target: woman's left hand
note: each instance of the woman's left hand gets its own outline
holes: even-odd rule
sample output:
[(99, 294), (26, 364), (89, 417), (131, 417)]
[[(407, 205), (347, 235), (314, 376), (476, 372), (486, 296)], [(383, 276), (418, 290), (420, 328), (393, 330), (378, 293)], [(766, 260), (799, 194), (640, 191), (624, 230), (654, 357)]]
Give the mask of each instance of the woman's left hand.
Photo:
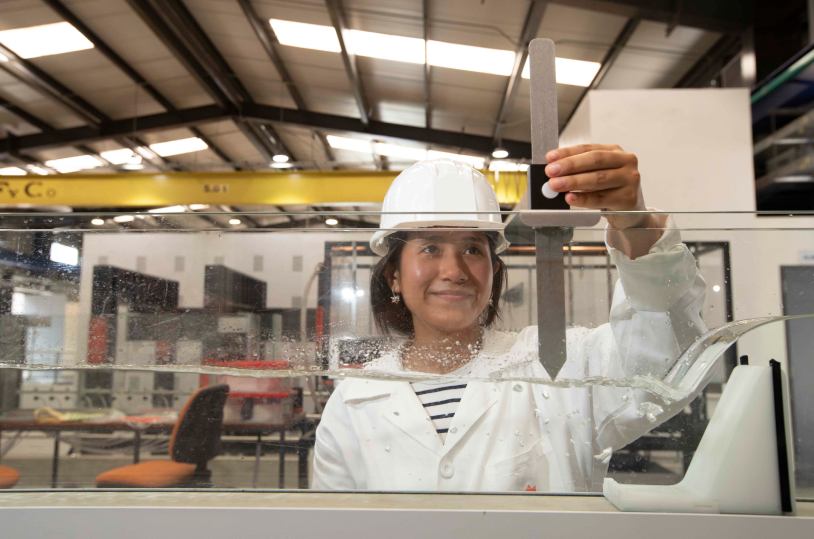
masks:
[[(625, 152), (619, 145), (581, 144), (549, 151), (546, 155), (548, 164), (545, 170), (549, 179), (549, 186), (556, 192), (568, 192), (564, 198), (569, 205), (608, 211), (646, 211), (640, 182), (641, 178), (638, 168), (638, 158), (633, 154)], [(612, 227), (620, 229), (650, 225), (648, 215), (635, 214), (633, 215), (608, 215), (607, 218)]]
[[(567, 192), (565, 199), (569, 205), (608, 211), (630, 211), (643, 212), (647, 210), (641, 188), (641, 178), (638, 168), (638, 158), (633, 154), (625, 152), (619, 145), (583, 144), (549, 151), (546, 155), (548, 163), (546, 170), (550, 187), (556, 192)], [(605, 216), (611, 228), (607, 237), (609, 244), (634, 259), (647, 254), (650, 248), (661, 237), (665, 223), (665, 215), (645, 213), (613, 214)]]

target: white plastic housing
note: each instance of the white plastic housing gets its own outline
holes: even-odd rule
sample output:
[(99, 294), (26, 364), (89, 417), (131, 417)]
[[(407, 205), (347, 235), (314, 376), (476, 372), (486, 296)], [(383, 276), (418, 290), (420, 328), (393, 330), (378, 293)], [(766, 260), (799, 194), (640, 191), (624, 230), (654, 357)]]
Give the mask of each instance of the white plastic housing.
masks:
[[(680, 483), (671, 486), (621, 485), (606, 477), (604, 483), (604, 496), (622, 511), (761, 514), (782, 515), (772, 374), (771, 367), (739, 366), (734, 369), (684, 478)], [(796, 510), (794, 491), (793, 449), (788, 410), (789, 406), (786, 375), (783, 371), (782, 379), (789, 479), (791, 487), (792, 515)]]

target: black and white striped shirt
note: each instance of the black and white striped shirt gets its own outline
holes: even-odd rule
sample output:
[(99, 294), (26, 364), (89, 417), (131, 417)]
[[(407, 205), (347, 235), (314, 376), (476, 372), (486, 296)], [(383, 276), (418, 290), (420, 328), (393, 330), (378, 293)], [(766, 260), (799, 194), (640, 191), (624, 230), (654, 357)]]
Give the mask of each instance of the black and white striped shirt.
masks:
[[(424, 381), (410, 383), (427, 413), (443, 444), (467, 385), (466, 381), (445, 379), (441, 381)], [(468, 365), (450, 374), (461, 376), (468, 374), (471, 369)]]

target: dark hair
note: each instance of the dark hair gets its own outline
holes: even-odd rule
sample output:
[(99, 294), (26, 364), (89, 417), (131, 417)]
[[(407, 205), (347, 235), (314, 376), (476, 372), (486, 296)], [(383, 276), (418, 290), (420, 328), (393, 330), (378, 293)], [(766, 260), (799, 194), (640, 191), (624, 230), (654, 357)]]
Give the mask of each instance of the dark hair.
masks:
[[(377, 264), (372, 272), (370, 285), (371, 303), (375, 324), (386, 336), (394, 332), (403, 335), (412, 336), (414, 331), (412, 314), (403, 301), (392, 303), (393, 292), (386, 277), (400, 267), (402, 252), (407, 239), (407, 232), (397, 232), (387, 237), (388, 252)], [(488, 305), (482, 316), (481, 326), (490, 327), (500, 316), (500, 299), (504, 284), (507, 279), (507, 271), (505, 265), (495, 251), (497, 242), (498, 234), (494, 232), (485, 232), (488, 241), (492, 264), (499, 269), (493, 276), (492, 295), (492, 305)]]

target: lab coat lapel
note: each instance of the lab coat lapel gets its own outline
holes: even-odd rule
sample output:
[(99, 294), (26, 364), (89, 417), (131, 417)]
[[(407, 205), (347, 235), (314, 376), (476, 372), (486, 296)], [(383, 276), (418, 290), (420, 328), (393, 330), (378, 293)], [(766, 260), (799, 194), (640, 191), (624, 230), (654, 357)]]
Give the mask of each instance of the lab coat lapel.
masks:
[(498, 400), (499, 390), (497, 384), (490, 382), (469, 382), (453, 419), (443, 447), (443, 456), (450, 452), (456, 445), (467, 438), (467, 433), (479, 420)]
[(443, 449), (441, 441), (433, 426), (432, 422), (428, 420), (429, 417), (409, 382), (392, 382), (394, 387), (390, 397), (384, 407), (385, 418), (409, 436), (440, 456)]

